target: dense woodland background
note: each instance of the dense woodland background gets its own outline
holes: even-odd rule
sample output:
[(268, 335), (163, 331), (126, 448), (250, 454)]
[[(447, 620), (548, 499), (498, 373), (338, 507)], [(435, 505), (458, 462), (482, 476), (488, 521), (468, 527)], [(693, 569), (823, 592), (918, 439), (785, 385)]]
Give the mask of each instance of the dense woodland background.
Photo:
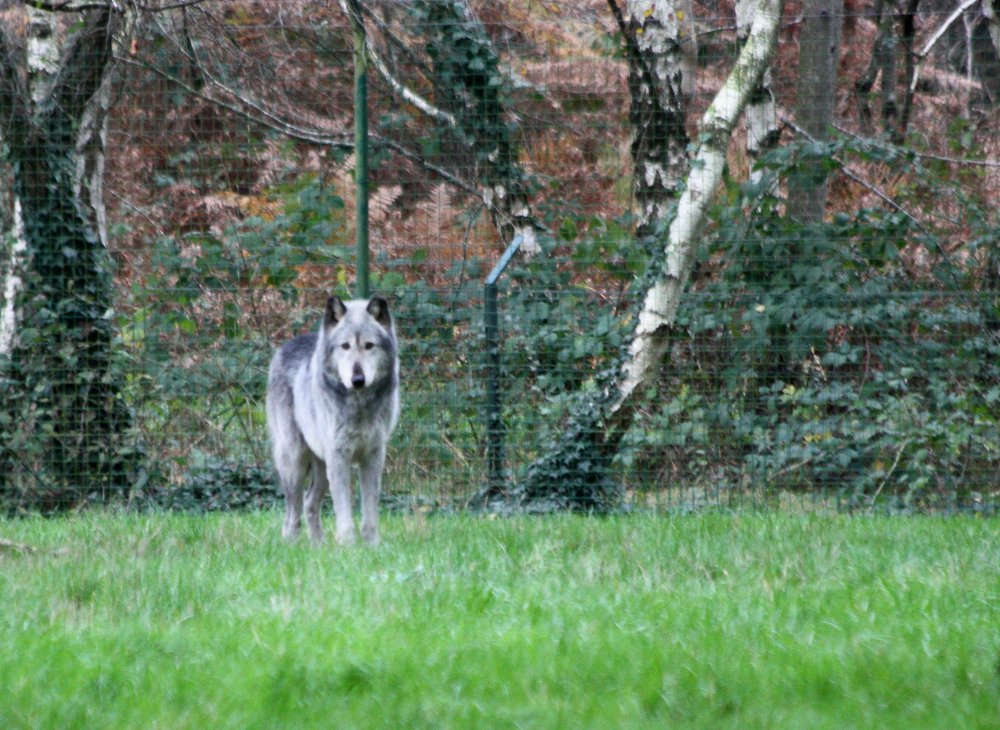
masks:
[[(275, 343), (314, 326), (327, 291), (348, 294), (354, 282), (353, 44), (348, 9), (359, 12), (370, 50), (372, 285), (391, 298), (403, 342), (404, 416), (391, 448), (386, 500), (424, 507), (479, 505), (584, 506), (626, 504), (684, 508), (750, 502), (995, 510), (1000, 499), (1000, 16), (996, 1), (786, 2), (771, 72), (747, 109), (771, 126), (737, 125), (728, 145), (726, 178), (711, 211), (657, 377), (644, 385), (634, 418), (613, 439), (579, 440), (574, 429), (591, 400), (620, 369), (646, 288), (663, 266), (663, 241), (702, 132), (699, 121), (733, 65), (746, 33), (731, 2), (385, 0), (381, 2), (204, 2), (118, 7), (25, 4), (1, 2), (0, 215), (4, 318), (0, 336), (0, 495), (7, 509), (60, 509), (109, 498), (204, 509), (266, 503), (274, 498), (262, 406), (267, 363)], [(501, 281), (502, 365), (508, 481), (487, 483), (482, 279), (518, 234), (527, 244)], [(566, 433), (586, 448), (569, 462), (545, 460)]]

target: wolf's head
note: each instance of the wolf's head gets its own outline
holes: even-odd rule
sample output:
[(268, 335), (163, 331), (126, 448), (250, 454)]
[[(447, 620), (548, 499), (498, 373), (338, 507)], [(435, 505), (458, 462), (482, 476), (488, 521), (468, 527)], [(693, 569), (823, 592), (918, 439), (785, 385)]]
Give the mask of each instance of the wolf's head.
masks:
[(374, 387), (391, 381), (395, 376), (397, 346), (394, 325), (387, 301), (383, 297), (375, 296), (368, 300), (351, 300), (346, 302), (335, 296), (329, 296), (321, 329), (324, 374), (328, 379), (340, 384), (348, 391)]

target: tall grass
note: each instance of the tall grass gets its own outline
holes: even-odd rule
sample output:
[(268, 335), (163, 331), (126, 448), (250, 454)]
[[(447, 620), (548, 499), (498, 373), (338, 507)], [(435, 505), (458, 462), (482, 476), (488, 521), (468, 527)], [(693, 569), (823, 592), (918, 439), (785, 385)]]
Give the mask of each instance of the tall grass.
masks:
[(376, 550), (282, 544), (278, 536), (278, 514), (138, 515), (93, 512), (56, 520), (0, 521), (0, 668), (0, 728), (531, 727), (996, 727), (1000, 714), (1000, 521), (928, 518), (862, 518), (753, 514), (588, 518), (569, 516), (512, 519), (392, 517), (384, 525), (385, 544)]

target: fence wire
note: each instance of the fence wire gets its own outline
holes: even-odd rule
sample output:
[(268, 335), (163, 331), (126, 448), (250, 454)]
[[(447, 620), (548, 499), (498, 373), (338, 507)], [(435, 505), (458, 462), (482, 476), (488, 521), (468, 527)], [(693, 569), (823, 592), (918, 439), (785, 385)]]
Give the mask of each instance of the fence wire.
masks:
[[(617, 434), (609, 411), (579, 437), (582, 414), (618, 387), (649, 287), (663, 268), (668, 233), (698, 145), (707, 143), (700, 121), (731, 70), (746, 36), (733, 2), (387, 0), (360, 3), (369, 59), (371, 287), (390, 301), (400, 338), (403, 404), (384, 479), (385, 503), (417, 509), (571, 506), (595, 469), (615, 505), (678, 510), (720, 506), (996, 510), (1000, 502), (1000, 301), (1000, 27), (984, 3), (924, 2), (907, 13), (880, 2), (785, 4), (774, 61), (728, 141), (726, 175), (696, 241), (697, 254), (655, 373), (641, 384), (630, 423)], [(140, 8), (95, 4), (85, 12), (50, 12), (12, 2), (0, 10), (2, 189), (3, 319), (0, 331), (0, 497), (5, 511), (60, 510), (107, 501), (196, 509), (262, 506), (277, 500), (263, 408), (268, 363), (276, 345), (318, 326), (328, 294), (350, 296), (355, 279), (352, 42), (348, 18), (336, 3), (227, 1)], [(525, 484), (554, 450), (571, 448), (583, 471), (556, 473), (552, 500)], [(497, 344), (486, 339), (484, 279), (516, 237), (521, 247), (497, 281)], [(490, 426), (487, 382), (492, 373), (499, 388), (499, 428)]]

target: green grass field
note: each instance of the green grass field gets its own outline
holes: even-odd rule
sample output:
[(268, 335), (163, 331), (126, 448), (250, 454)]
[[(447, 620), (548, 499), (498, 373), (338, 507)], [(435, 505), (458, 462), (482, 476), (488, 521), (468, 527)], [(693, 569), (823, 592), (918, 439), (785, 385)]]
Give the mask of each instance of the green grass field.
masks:
[(872, 518), (775, 514), (513, 518), (395, 516), (383, 523), (384, 545), (377, 549), (285, 545), (279, 540), (279, 513), (191, 516), (90, 513), (57, 519), (0, 521), (0, 728), (239, 728), (582, 727), (983, 728), (1000, 726), (1000, 521), (965, 518)]

